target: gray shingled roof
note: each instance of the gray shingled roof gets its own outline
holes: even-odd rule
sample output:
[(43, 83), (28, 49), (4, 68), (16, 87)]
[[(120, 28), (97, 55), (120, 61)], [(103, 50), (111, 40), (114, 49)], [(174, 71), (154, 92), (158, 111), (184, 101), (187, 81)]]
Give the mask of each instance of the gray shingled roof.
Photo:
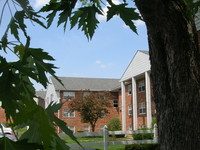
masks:
[(39, 98), (45, 99), (46, 93), (46, 91), (36, 91), (36, 96), (41, 97)]
[(65, 87), (62, 86), (55, 78), (51, 77), (51, 79), (53, 83), (56, 90), (70, 90), (75, 91), (82, 90), (99, 91), (110, 91), (114, 89), (115, 89), (120, 86), (119, 79), (115, 79), (97, 78), (85, 78), (67, 77), (59, 77), (64, 85)]
[(145, 54), (149, 55), (149, 51), (139, 50), (139, 51), (144, 53)]

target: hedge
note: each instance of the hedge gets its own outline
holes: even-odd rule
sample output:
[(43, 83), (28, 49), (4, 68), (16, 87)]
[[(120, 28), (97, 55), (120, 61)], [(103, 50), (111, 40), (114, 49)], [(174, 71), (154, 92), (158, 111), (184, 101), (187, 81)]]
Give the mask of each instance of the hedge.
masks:
[(152, 140), (154, 136), (154, 134), (152, 133), (141, 133), (137, 134), (134, 134), (132, 135), (134, 140)]
[(126, 145), (125, 147), (125, 150), (159, 150), (159, 144), (134, 144), (130, 145)]

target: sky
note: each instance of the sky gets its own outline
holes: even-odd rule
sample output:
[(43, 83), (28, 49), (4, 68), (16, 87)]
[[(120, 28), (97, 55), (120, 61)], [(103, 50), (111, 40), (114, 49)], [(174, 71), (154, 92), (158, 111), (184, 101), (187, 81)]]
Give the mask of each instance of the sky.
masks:
[[(123, 22), (120, 18), (116, 16), (108, 22), (106, 22), (105, 17), (98, 16), (100, 23), (91, 41), (89, 41), (81, 30), (77, 30), (76, 27), (71, 30), (69, 28), (69, 23), (67, 29), (64, 33), (63, 26), (57, 27), (56, 22), (49, 29), (45, 29), (35, 24), (29, 22), (27, 23), (28, 27), (27, 29), (28, 33), (31, 37), (31, 47), (38, 48), (42, 48), (52, 56), (54, 57), (55, 61), (50, 62), (59, 68), (55, 70), (57, 76), (68, 77), (78, 77), (101, 78), (113, 78), (120, 79), (123, 74), (134, 56), (137, 50), (148, 50), (148, 46), (146, 28), (144, 22), (140, 21), (135, 22), (137, 26), (138, 35), (136, 34), (129, 29)], [(10, 15), (9, 11), (7, 9), (3, 16), (3, 20), (0, 27), (0, 35), (2, 36), (5, 30), (6, 24)], [(32, 0), (31, 4), (35, 10), (40, 8), (48, 2), (48, 0)], [(36, 90), (44, 89), (41, 85), (34, 83)], [(13, 55), (8, 53), (6, 57), (8, 57), (12, 61), (16, 59)], [(2, 4), (6, 0), (0, 0), (0, 11), (2, 11)], [(115, 4), (119, 3), (119, 1), (115, 0)], [(131, 3), (132, 7), (134, 5), (132, 1)], [(106, 15), (106, 6), (104, 9)], [(0, 55), (4, 55), (1, 52)]]

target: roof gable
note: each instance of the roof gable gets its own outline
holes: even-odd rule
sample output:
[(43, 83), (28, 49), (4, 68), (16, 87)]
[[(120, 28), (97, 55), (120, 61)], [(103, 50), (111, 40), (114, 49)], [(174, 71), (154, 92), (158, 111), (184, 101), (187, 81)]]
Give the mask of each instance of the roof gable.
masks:
[(147, 51), (140, 51), (140, 50), (136, 52), (135, 56), (134, 56), (126, 70), (122, 76), (120, 81), (124, 81), (129, 79), (133, 77), (141, 74), (145, 72), (150, 70), (149, 52)]

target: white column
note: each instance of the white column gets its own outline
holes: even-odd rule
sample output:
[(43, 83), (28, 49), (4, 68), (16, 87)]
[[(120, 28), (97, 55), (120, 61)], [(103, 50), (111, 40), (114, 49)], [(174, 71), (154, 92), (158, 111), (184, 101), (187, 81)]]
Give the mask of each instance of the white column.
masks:
[(147, 120), (147, 128), (150, 128), (151, 126), (152, 119), (151, 108), (151, 97), (150, 82), (150, 77), (149, 72), (145, 72), (145, 80), (146, 86), (145, 84), (146, 90), (146, 106)]
[(132, 97), (133, 111), (133, 130), (137, 130), (138, 128), (138, 122), (137, 107), (137, 90), (136, 79), (134, 78), (132, 78)]
[(121, 90), (122, 104), (122, 130), (125, 131), (126, 131), (126, 105), (125, 90), (125, 86), (124, 82), (121, 82)]

